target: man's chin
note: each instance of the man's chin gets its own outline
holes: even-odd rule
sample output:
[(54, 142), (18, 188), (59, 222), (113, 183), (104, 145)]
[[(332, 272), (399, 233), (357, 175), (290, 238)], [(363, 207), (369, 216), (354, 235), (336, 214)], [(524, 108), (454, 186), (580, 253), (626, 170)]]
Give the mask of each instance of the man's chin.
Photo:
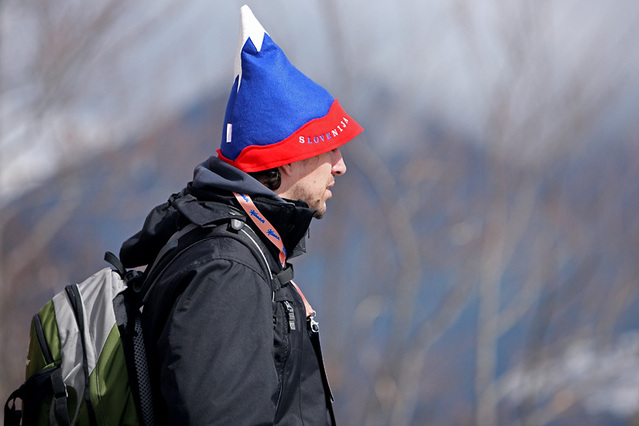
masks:
[(315, 211), (313, 217), (317, 219), (322, 219), (324, 216), (326, 212), (326, 204), (325, 204), (321, 207), (314, 207)]

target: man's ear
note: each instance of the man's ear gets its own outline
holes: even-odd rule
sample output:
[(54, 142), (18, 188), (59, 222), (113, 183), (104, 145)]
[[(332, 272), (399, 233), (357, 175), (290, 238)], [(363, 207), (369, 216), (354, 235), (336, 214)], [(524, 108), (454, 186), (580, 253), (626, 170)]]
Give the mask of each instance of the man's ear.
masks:
[(291, 176), (292, 174), (292, 163), (290, 163), (278, 167), (282, 176)]

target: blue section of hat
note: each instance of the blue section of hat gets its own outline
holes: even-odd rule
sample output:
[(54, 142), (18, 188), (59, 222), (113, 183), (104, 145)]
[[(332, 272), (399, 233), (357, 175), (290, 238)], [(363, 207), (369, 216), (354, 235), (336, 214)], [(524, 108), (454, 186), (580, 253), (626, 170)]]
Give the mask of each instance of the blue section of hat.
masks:
[[(235, 81), (227, 105), (224, 130), (221, 145), (222, 155), (234, 161), (244, 148), (251, 145), (269, 145), (282, 141), (311, 120), (322, 117), (328, 113), (334, 99), (326, 90), (303, 74), (292, 65), (277, 44), (265, 33), (261, 49), (259, 53), (249, 37), (241, 51), (242, 73)], [(227, 126), (232, 123), (231, 142), (227, 142)]]

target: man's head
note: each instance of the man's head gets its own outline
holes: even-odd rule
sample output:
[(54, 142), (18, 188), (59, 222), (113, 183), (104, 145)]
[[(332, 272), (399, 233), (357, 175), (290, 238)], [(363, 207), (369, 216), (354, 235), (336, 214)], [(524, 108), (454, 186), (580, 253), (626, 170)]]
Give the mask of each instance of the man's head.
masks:
[[(241, 13), (239, 50), (235, 62), (235, 78), (227, 106), (222, 140), (218, 155), (220, 159), (254, 176), (282, 197), (304, 200), (322, 216), (326, 207), (326, 200), (332, 195), (329, 188), (334, 182), (334, 176), (346, 172), (339, 148), (363, 130), (328, 92), (296, 69), (266, 32), (247, 6), (242, 6)], [(320, 195), (315, 187), (323, 187)]]

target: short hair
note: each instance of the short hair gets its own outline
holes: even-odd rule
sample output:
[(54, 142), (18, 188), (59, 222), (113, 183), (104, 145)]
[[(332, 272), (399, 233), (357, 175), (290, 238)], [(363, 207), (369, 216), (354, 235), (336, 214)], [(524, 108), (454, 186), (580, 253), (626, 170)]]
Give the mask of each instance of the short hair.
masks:
[(279, 168), (274, 168), (262, 171), (247, 173), (264, 185), (269, 189), (273, 191), (277, 190), (281, 184), (281, 176)]

